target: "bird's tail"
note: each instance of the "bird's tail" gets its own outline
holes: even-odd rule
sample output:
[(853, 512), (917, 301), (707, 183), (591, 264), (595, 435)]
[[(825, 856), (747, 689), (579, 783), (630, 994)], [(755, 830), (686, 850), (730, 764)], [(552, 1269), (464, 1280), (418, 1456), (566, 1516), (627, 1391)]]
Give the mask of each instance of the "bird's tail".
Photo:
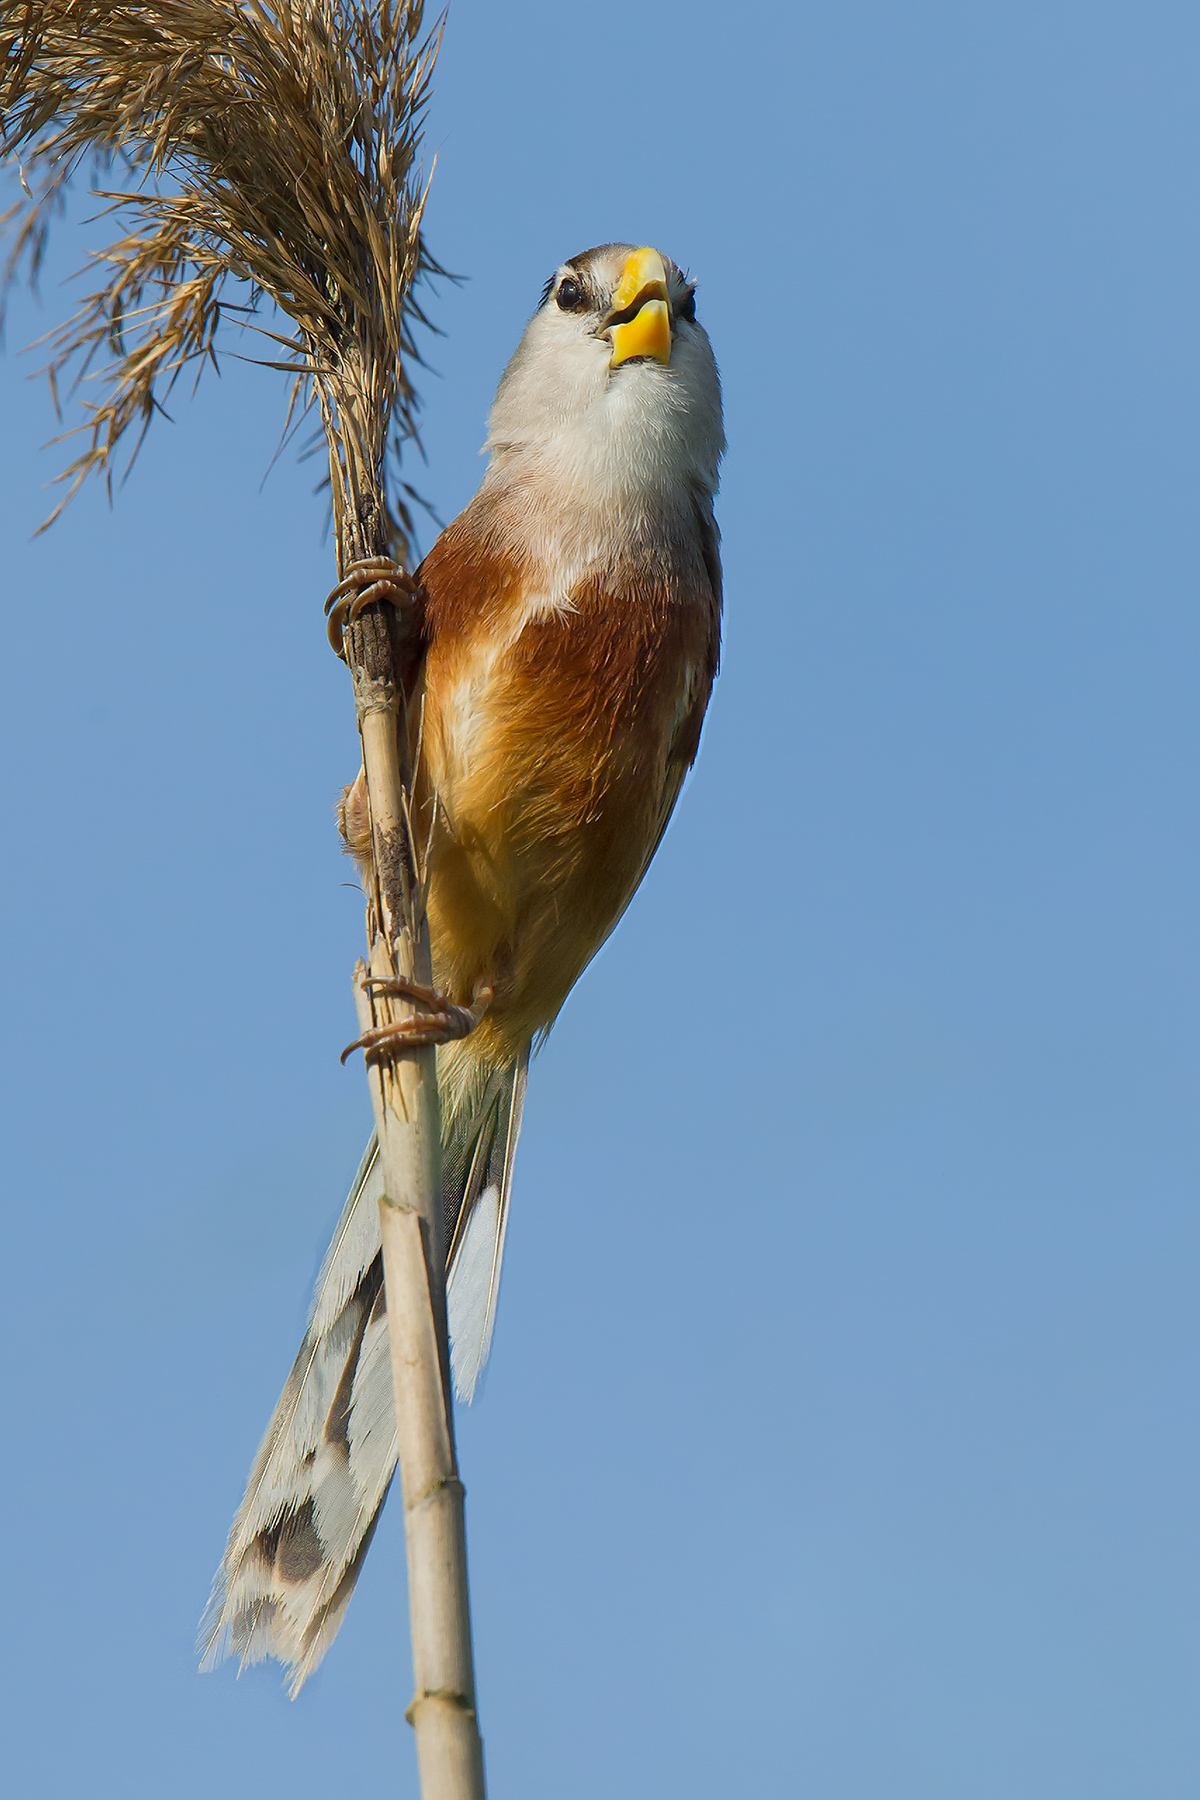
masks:
[[(243, 1666), (274, 1655), (289, 1667), (293, 1697), (320, 1661), (338, 1630), (388, 1491), (397, 1458), (378, 1210), (382, 1177), (374, 1137), (367, 1149), (318, 1277), (306, 1334), (250, 1473), (200, 1631), (203, 1669), (235, 1653)], [(478, 1081), (446, 1113), (443, 1126), (443, 1188), (449, 1249), (447, 1294), (455, 1388), (469, 1402), (490, 1349), (516, 1144), (521, 1120), (528, 1052)]]

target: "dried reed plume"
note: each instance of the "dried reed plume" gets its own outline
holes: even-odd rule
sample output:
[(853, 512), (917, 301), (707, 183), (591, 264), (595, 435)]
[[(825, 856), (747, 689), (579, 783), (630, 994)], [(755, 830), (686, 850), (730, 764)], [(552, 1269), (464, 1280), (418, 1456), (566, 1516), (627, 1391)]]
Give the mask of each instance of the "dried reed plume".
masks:
[(4, 284), (24, 266), (35, 276), (67, 184), (80, 170), (99, 168), (123, 178), (120, 192), (97, 190), (127, 231), (86, 265), (102, 282), (50, 339), (52, 383), (67, 367), (99, 379), (102, 398), (85, 402), (87, 446), (64, 473), (69, 497), (90, 472), (111, 475), (123, 439), (131, 462), (150, 423), (184, 370), (214, 362), (222, 311), (244, 318), (272, 301), (296, 328), (278, 339), (294, 381), (288, 419), (315, 399), (329, 435), (334, 520), (341, 557), (408, 550), (408, 513), (398, 498), (389, 511), (385, 487), (388, 452), (413, 435), (415, 398), (406, 367), (416, 358), (411, 329), (422, 318), (411, 289), (418, 275), (435, 267), (422, 246), (417, 146), (437, 39), (423, 29), (423, 0), (359, 6), (348, 0), (156, 0), (134, 6), (106, 0), (0, 0), (0, 146), (9, 165), (18, 167), (26, 197), (4, 217), (13, 237)]

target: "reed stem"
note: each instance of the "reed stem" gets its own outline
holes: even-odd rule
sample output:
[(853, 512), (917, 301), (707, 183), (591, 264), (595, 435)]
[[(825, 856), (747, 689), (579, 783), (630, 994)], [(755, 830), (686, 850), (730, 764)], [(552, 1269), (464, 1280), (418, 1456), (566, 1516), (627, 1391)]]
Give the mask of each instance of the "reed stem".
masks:
[[(484, 1800), (483, 1746), (477, 1726), (465, 1537), (464, 1496), (455, 1451), (447, 1330), (439, 1116), (435, 1052), (427, 1048), (387, 1061), (367, 1062), (384, 1179), (380, 1208), (386, 1300), (405, 1528), (415, 1693), (406, 1715), (415, 1732), (423, 1800)], [(411, 784), (403, 690), (395, 667), (387, 605), (376, 602), (346, 631), (345, 652), (352, 675), (372, 824), (374, 875), (366, 913), (370, 959), (355, 966), (355, 996), (361, 1032), (404, 1015), (409, 1003), (367, 986), (366, 977), (407, 977), (428, 986), (432, 978), (429, 940), (406, 801)]]

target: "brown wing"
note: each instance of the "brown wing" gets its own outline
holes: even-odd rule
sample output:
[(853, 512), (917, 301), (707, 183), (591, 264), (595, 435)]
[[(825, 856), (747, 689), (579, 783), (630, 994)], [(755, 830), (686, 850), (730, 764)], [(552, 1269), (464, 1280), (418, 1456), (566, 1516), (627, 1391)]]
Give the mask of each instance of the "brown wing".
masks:
[(544, 606), (534, 577), (465, 515), (443, 538), (425, 566), (431, 641), (425, 669), (423, 739), (428, 782), (439, 808), (431, 866), (430, 919), (439, 977), (457, 996), (485, 980), (496, 988), (496, 1001), (472, 1048), (495, 1062), (509, 1058), (553, 1020), (573, 982), (612, 930), (645, 873), (696, 753), (719, 647), (719, 566), (711, 514), (697, 507), (695, 530), (582, 580), (559, 609)]
[(662, 825), (647, 862), (652, 859), (668, 823), (686, 774), (693, 764), (698, 753), (702, 727), (713, 684), (720, 669), (720, 633), (723, 604), (723, 577), (720, 556), (720, 533), (715, 520), (711, 496), (694, 491), (693, 502), (701, 555), (709, 583), (711, 605), (708, 614), (710, 629), (703, 672), (695, 685), (690, 703), (668, 750), (663, 802)]

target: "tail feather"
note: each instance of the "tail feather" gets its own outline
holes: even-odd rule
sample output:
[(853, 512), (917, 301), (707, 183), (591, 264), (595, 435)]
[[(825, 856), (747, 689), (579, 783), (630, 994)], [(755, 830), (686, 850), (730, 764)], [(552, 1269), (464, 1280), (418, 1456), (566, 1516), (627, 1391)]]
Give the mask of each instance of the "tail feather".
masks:
[[(335, 1637), (385, 1501), (397, 1458), (378, 1210), (382, 1179), (375, 1139), (371, 1139), (319, 1274), (306, 1334), (252, 1468), (200, 1630), (202, 1668), (210, 1670), (232, 1653), (243, 1666), (274, 1655), (288, 1666), (293, 1697)], [(519, 1132), (528, 1054), (489, 1075), (480, 1092), (462, 1100), (445, 1124), (444, 1190), (450, 1248), (448, 1298), (456, 1389), (469, 1402), (490, 1348), (516, 1140)]]
[(453, 1375), (458, 1396), (469, 1404), (489, 1355), (493, 1332), (509, 1206), (514, 1155), (522, 1117), (528, 1061), (528, 1051), (489, 1089), (488, 1104), (475, 1115), (478, 1124), (456, 1215), (448, 1262), (447, 1301)]
[(377, 1201), (384, 1190), (376, 1137), (372, 1135), (317, 1278), (308, 1328), (309, 1336), (321, 1337), (329, 1329), (357, 1289), (379, 1253), (381, 1243)]

